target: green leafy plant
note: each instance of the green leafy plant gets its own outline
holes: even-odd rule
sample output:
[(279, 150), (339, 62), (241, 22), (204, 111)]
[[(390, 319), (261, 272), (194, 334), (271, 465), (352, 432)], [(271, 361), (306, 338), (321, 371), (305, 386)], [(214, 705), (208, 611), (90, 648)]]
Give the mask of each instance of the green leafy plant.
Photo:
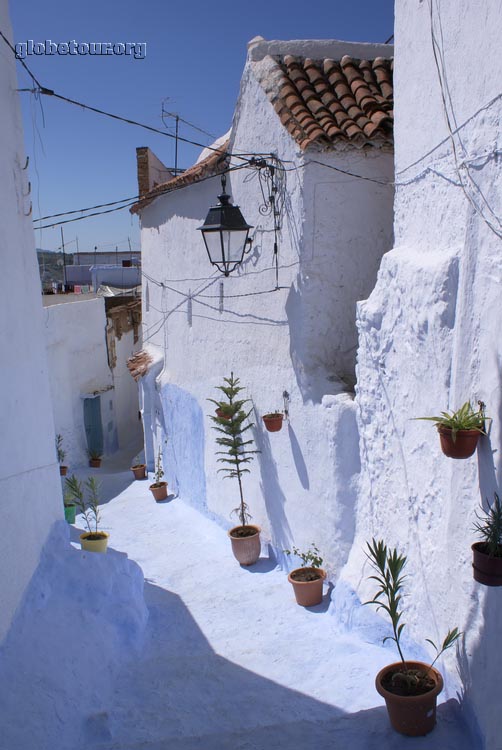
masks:
[(156, 462), (156, 466), (154, 478), (155, 480), (152, 486), (155, 487), (160, 485), (164, 475), (162, 457), (162, 449), (159, 445), (158, 452)]
[(88, 455), (91, 460), (97, 460), (101, 459), (102, 455), (102, 452), (95, 449), (89, 449), (88, 451)]
[(99, 500), (99, 494), (100, 484), (96, 481), (95, 477), (90, 477), (83, 483), (74, 474), (65, 479), (65, 498), (75, 503), (79, 512), (83, 515), (89, 533), (93, 535), (99, 535), (98, 526), (100, 521)]
[[(384, 642), (391, 639), (395, 642), (400, 658), (403, 664), (403, 668), (392, 676), (392, 684), (400, 684), (404, 690), (404, 694), (415, 694), (420, 688), (420, 683), (423, 677), (417, 670), (408, 669), (401, 647), (401, 636), (406, 623), (401, 622), (402, 614), (403, 583), (406, 577), (403, 572), (407, 562), (407, 556), (398, 553), (396, 549), (390, 549), (382, 540), (378, 541), (372, 539), (371, 545), (368, 541), (366, 555), (376, 573), (368, 578), (377, 582), (378, 586), (377, 592), (373, 599), (364, 603), (376, 605), (377, 610), (382, 609), (389, 615), (392, 625), (393, 635), (384, 637)], [(436, 650), (436, 656), (428, 668), (425, 679), (439, 657), (460, 638), (461, 632), (456, 627), (449, 630), (440, 648), (430, 639), (425, 639)]]
[(239, 378), (234, 378), (233, 371), (229, 378), (224, 378), (224, 385), (216, 387), (227, 399), (219, 401), (208, 398), (217, 408), (222, 416), (211, 416), (213, 427), (221, 436), (216, 438), (216, 443), (224, 449), (216, 453), (219, 457), (218, 462), (226, 465), (218, 471), (224, 473), (226, 478), (237, 478), (240, 496), (240, 505), (232, 511), (239, 519), (242, 526), (246, 526), (251, 517), (243, 496), (242, 481), (243, 474), (249, 473), (248, 465), (259, 451), (250, 449), (254, 442), (252, 438), (244, 440), (243, 435), (255, 425), (248, 420), (253, 409), (246, 410), (245, 405), (250, 403), (250, 399), (242, 399), (238, 396), (244, 389), (239, 384)]
[(66, 454), (63, 448), (63, 438), (61, 434), (57, 434), (55, 441), (57, 453), (58, 463), (63, 464)]
[(480, 401), (479, 411), (474, 411), (469, 400), (458, 410), (453, 412), (441, 412), (441, 416), (419, 417), (415, 419), (432, 421), (438, 426), (442, 426), (452, 430), (452, 440), (455, 442), (457, 432), (461, 430), (476, 430), (482, 434), (486, 434), (485, 429), (485, 420), (491, 419), (485, 416), (483, 407)]
[(315, 568), (321, 568), (323, 561), (318, 548), (313, 542), (311, 546), (306, 552), (300, 551), (297, 547), (293, 546), (291, 550), (284, 549), (284, 553), (288, 555), (294, 554), (302, 560), (302, 568), (307, 566)]
[(502, 558), (502, 504), (498, 495), (494, 493), (494, 502), (488, 505), (488, 510), (487, 514), (482, 507), (483, 514), (481, 515), (476, 512), (476, 516), (477, 520), (474, 525), (474, 529), (478, 532), (485, 546), (487, 554), (491, 557)]

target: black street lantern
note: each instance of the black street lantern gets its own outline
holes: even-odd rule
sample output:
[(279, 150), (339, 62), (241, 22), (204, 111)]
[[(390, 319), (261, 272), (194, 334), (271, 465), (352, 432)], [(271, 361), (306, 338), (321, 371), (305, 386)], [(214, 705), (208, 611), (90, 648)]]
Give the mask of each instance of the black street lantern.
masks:
[(238, 206), (231, 205), (230, 197), (226, 192), (226, 177), (224, 173), (221, 178), (222, 192), (218, 197), (219, 201), (218, 205), (210, 208), (204, 223), (199, 229), (202, 234), (211, 264), (215, 265), (227, 277), (242, 262), (248, 240), (249, 231), (252, 227), (247, 224)]

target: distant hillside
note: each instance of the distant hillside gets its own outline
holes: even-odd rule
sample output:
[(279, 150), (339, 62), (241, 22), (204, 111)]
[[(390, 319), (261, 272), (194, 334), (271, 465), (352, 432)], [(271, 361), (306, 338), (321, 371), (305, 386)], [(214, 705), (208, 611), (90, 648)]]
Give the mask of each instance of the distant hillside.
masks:
[[(63, 283), (63, 253), (43, 250), (37, 248), (37, 254), (41, 281), (43, 286), (51, 286), (52, 282)], [(73, 265), (73, 254), (66, 253), (66, 265)]]

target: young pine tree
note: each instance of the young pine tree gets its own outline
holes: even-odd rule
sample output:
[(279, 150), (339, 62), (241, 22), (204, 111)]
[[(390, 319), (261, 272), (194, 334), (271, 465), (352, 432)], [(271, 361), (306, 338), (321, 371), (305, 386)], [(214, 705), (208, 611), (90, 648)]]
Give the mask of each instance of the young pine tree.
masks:
[(254, 442), (252, 438), (244, 439), (243, 435), (255, 425), (249, 419), (252, 409), (247, 410), (245, 405), (250, 403), (250, 399), (240, 399), (239, 395), (243, 389), (239, 384), (239, 378), (234, 378), (233, 371), (229, 378), (224, 378), (224, 385), (216, 387), (222, 393), (226, 400), (207, 399), (216, 405), (217, 416), (212, 416), (213, 428), (221, 435), (215, 439), (217, 443), (223, 450), (217, 451), (218, 462), (225, 464), (219, 471), (224, 473), (227, 478), (237, 478), (240, 496), (240, 505), (231, 512), (239, 517), (242, 527), (246, 526), (251, 518), (248, 507), (243, 498), (242, 480), (243, 474), (249, 473), (248, 465), (259, 451), (250, 449)]

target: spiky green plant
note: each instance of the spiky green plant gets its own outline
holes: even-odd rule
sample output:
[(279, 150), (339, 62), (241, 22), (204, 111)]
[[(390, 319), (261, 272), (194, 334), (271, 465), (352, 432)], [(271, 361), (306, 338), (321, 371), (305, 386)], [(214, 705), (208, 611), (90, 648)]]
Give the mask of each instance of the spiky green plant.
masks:
[(482, 434), (486, 434), (485, 429), (485, 420), (492, 419), (484, 415), (484, 408), (480, 407), (478, 411), (474, 411), (469, 400), (463, 404), (459, 410), (452, 412), (441, 412), (441, 416), (421, 417), (415, 418), (419, 420), (433, 421), (438, 426), (442, 426), (451, 429), (453, 442), (455, 442), (458, 430), (476, 430)]
[(65, 479), (65, 497), (75, 502), (78, 510), (84, 517), (86, 525), (90, 534), (97, 534), (100, 519), (99, 504), (99, 495), (100, 483), (96, 481), (95, 477), (90, 477), (83, 483), (74, 474)]
[(490, 557), (502, 557), (502, 504), (498, 495), (494, 493), (494, 502), (488, 505), (488, 512), (484, 514), (484, 510), (482, 507), (483, 515), (476, 513), (477, 520), (474, 524), (474, 528), (480, 535)]
[(63, 438), (61, 434), (57, 434), (55, 441), (57, 453), (58, 463), (63, 464), (66, 454), (63, 448)]
[[(379, 589), (373, 599), (364, 603), (377, 605), (377, 609), (383, 609), (390, 617), (394, 635), (385, 637), (384, 641), (393, 640), (396, 644), (405, 672), (406, 672), (406, 661), (401, 650), (401, 637), (405, 624), (401, 622), (402, 614), (401, 608), (403, 583), (406, 577), (403, 572), (407, 562), (407, 556), (398, 553), (396, 549), (391, 549), (381, 540), (377, 542), (373, 537), (371, 545), (368, 541), (366, 555), (376, 573), (368, 578), (376, 581)], [(430, 639), (425, 639), (436, 650), (436, 656), (429, 667), (429, 672), (439, 657), (456, 642), (461, 635), (457, 627), (449, 630), (440, 648)], [(410, 680), (415, 681), (416, 677), (412, 674)]]
[(224, 449), (216, 453), (219, 457), (218, 462), (226, 465), (217, 471), (226, 474), (225, 478), (237, 478), (240, 496), (240, 505), (232, 511), (239, 519), (242, 526), (246, 526), (251, 517), (243, 496), (242, 481), (243, 474), (250, 472), (248, 465), (259, 451), (250, 448), (254, 443), (252, 438), (244, 440), (243, 435), (251, 429), (254, 425), (249, 419), (252, 409), (247, 410), (245, 405), (252, 402), (248, 399), (239, 398), (239, 394), (244, 390), (239, 384), (239, 378), (234, 378), (233, 371), (229, 378), (224, 378), (224, 385), (216, 387), (225, 396), (226, 400), (207, 399), (218, 407), (222, 416), (211, 416), (213, 427), (221, 436), (216, 438), (216, 443)]

